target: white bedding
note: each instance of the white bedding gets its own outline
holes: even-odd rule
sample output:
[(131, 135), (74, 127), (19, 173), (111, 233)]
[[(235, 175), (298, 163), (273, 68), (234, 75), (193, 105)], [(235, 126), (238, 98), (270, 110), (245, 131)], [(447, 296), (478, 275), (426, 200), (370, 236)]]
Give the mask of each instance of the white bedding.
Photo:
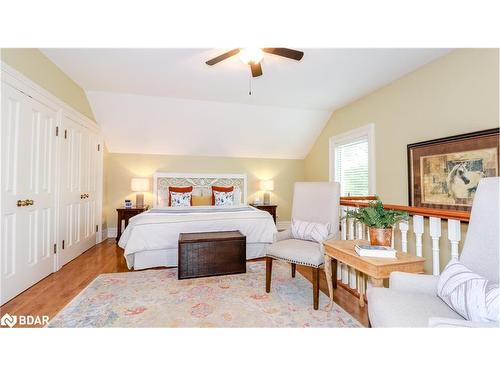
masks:
[[(277, 230), (272, 217), (268, 212), (262, 211), (246, 205), (227, 207), (205, 206), (189, 207), (172, 207), (161, 209), (152, 209), (130, 219), (129, 224), (120, 238), (119, 246), (125, 249), (124, 254), (129, 268), (135, 268), (135, 255), (144, 252), (154, 252), (160, 250), (177, 250), (179, 233), (239, 230), (247, 238), (247, 244), (268, 244), (272, 243)], [(178, 265), (176, 253), (174, 257), (170, 257), (169, 264), (160, 264), (151, 266)], [(247, 254), (247, 258), (266, 255), (253, 253)]]

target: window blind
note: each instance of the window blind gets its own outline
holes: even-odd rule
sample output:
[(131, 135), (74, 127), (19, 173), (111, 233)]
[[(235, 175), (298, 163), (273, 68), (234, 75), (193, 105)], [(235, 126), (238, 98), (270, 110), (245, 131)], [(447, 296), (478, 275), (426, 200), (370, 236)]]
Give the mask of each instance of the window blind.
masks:
[(335, 180), (341, 184), (341, 196), (365, 196), (369, 194), (369, 171), (368, 148), (368, 138), (364, 137), (354, 141), (335, 146)]

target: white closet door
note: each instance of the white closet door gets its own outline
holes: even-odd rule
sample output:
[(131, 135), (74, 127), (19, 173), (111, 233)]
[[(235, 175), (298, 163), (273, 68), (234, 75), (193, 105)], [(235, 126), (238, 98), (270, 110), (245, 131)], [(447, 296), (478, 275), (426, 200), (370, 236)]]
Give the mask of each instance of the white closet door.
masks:
[[(2, 162), (1, 251), (2, 260), (1, 275), (1, 296), (0, 300), (2, 304), (54, 271), (54, 246), (56, 242), (56, 181), (55, 176), (56, 168), (56, 124), (57, 114), (55, 110), (2, 82), (2, 141), (1, 156)], [(17, 201), (24, 202), (30, 201), (30, 205), (18, 206)]]
[(79, 122), (67, 115), (63, 115), (61, 126), (62, 130), (60, 168), (61, 172), (60, 181), (60, 232), (61, 250), (59, 256), (59, 266), (66, 264), (96, 243), (95, 224), (95, 199), (91, 193), (92, 181), (96, 178), (97, 168), (93, 164), (93, 160), (98, 159), (95, 155), (97, 149), (92, 149), (93, 141), (96, 137)]
[(89, 133), (89, 140), (88, 144), (89, 148), (88, 156), (89, 170), (86, 193), (88, 196), (86, 200), (88, 216), (87, 216), (89, 232), (88, 231), (87, 241), (93, 244), (96, 244), (97, 230), (97, 205), (98, 187), (97, 182), (99, 174), (99, 164), (98, 162), (99, 158), (98, 144), (99, 140), (97, 135), (93, 133)]

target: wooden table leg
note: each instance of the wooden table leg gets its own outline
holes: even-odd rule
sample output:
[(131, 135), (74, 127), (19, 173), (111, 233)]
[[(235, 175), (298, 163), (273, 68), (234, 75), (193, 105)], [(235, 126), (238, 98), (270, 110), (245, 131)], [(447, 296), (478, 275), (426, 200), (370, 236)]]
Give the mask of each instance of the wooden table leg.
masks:
[(364, 307), (365, 306), (364, 295), (364, 278), (363, 274), (359, 271), (355, 271), (357, 272), (357, 283), (359, 291), (359, 305), (360, 307)]
[(122, 218), (120, 214), (118, 214), (117, 230), (117, 234), (116, 241), (118, 242), (121, 236), (122, 226)]
[(327, 255), (325, 255), (324, 259), (325, 269), (325, 273), (327, 282), (330, 301), (328, 305), (326, 306), (326, 310), (329, 311), (332, 309), (333, 305), (333, 292), (332, 263), (332, 259)]
[(337, 263), (337, 259), (333, 258), (330, 260), (332, 260), (333, 282), (333, 289), (337, 289), (337, 268), (338, 270)]

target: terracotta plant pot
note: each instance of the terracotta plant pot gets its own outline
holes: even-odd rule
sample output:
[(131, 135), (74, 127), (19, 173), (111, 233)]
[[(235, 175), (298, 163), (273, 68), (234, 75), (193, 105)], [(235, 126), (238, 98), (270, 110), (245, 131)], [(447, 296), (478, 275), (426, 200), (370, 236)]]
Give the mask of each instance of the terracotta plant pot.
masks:
[(392, 240), (392, 229), (390, 228), (374, 228), (370, 227), (369, 230), (370, 240), (370, 244), (373, 246), (391, 246)]

